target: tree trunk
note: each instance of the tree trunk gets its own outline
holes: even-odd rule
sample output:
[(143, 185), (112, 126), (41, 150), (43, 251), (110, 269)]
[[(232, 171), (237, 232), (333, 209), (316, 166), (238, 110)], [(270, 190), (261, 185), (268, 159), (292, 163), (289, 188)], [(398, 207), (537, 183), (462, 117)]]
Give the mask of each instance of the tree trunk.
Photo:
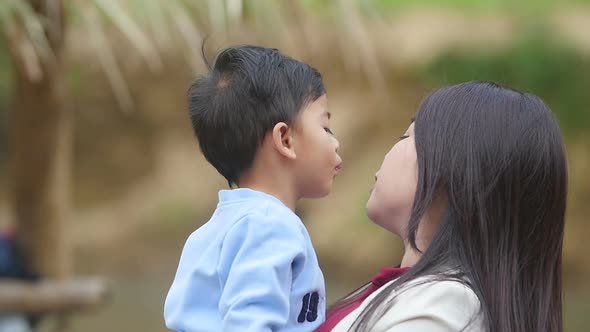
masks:
[(45, 31), (54, 56), (50, 61), (40, 61), (41, 77), (33, 80), (27, 71), (25, 61), (14, 46), (11, 53), (15, 71), (15, 95), (14, 106), (11, 115), (10, 151), (13, 213), (17, 223), (17, 236), (27, 262), (34, 271), (47, 278), (62, 279), (71, 273), (71, 254), (66, 236), (66, 227), (69, 211), (70, 169), (72, 142), (71, 116), (63, 104), (63, 73), (62, 54), (64, 39), (63, 1), (28, 0), (30, 4), (39, 15), (46, 20)]

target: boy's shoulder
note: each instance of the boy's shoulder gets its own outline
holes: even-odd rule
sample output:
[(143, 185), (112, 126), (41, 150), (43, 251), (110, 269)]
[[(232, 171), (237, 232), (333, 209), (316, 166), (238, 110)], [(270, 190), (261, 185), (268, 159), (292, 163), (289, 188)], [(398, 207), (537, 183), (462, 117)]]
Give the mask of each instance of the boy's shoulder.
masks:
[(300, 219), (291, 211), (291, 213), (285, 213), (280, 207), (276, 207), (272, 202), (261, 202), (257, 206), (246, 211), (240, 211), (239, 216), (232, 221), (224, 233), (221, 242), (221, 247), (226, 257), (235, 257), (239, 251), (250, 252), (256, 252), (264, 249), (262, 248), (273, 248), (272, 252), (280, 252), (284, 253), (295, 248), (298, 255), (306, 252), (309, 245), (309, 236)]
[(254, 223), (257, 227), (282, 228), (286, 230), (296, 230), (300, 231), (304, 226), (301, 219), (291, 210), (285, 206), (277, 203), (269, 199), (270, 200), (261, 200), (256, 204), (242, 214), (238, 220), (236, 220), (236, 224), (241, 223)]
[(221, 190), (219, 193), (219, 203), (218, 208), (236, 210), (240, 211), (236, 216), (240, 219), (248, 218), (261, 219), (280, 220), (297, 224), (302, 222), (299, 216), (277, 198), (272, 195), (248, 189), (236, 189), (232, 190)]
[(226, 232), (242, 237), (249, 236), (272, 235), (279, 236), (286, 234), (290, 236), (297, 235), (293, 240), (299, 240), (304, 241), (309, 236), (302, 221), (294, 212), (275, 196), (254, 190), (243, 188), (244, 189), (222, 190), (219, 193), (219, 202), (218, 207), (212, 218), (213, 222), (227, 231)]

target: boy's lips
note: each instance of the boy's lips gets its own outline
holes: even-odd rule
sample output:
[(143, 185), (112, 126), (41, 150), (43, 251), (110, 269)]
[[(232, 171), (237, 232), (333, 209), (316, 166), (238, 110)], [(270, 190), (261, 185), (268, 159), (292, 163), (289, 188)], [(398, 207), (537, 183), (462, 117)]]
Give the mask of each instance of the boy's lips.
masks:
[(336, 174), (338, 174), (342, 168), (343, 163), (341, 161), (335, 168)]

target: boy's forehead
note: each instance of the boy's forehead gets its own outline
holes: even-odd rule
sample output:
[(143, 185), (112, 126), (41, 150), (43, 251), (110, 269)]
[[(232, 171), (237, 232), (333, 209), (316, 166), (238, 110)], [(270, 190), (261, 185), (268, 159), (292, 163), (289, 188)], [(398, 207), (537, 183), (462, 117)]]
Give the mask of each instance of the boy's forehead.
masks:
[(311, 111), (317, 112), (322, 116), (326, 116), (329, 118), (331, 117), (331, 113), (328, 110), (328, 108), (327, 99), (325, 95), (323, 95), (308, 105), (307, 108), (313, 110)]
[(327, 108), (327, 100), (324, 95), (313, 101), (304, 106), (303, 110), (298, 114), (296, 122), (300, 121), (300, 120), (305, 118), (314, 119), (325, 119), (323, 118), (331, 119), (331, 114)]

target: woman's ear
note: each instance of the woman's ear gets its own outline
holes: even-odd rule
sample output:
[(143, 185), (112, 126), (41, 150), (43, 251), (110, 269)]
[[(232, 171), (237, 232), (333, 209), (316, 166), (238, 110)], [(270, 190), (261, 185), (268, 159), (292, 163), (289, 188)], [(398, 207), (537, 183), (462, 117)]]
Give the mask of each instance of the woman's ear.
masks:
[(294, 147), (294, 142), (293, 129), (283, 122), (278, 122), (274, 127), (272, 133), (272, 140), (273, 148), (279, 152), (283, 156), (290, 159), (296, 159), (296, 155)]

